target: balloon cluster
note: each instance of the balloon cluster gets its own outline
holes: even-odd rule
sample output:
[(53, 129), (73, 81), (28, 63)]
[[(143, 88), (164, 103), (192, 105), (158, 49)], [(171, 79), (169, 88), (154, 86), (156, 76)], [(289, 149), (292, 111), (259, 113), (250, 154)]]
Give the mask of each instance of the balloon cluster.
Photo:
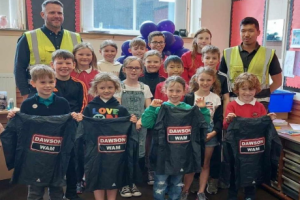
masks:
[[(148, 45), (148, 36), (151, 32), (156, 31), (160, 31), (164, 34), (165, 38), (165, 47), (163, 51), (164, 55), (176, 55), (180, 57), (186, 52), (190, 50), (183, 47), (184, 43), (181, 37), (173, 34), (175, 30), (175, 26), (173, 22), (170, 20), (165, 19), (165, 20), (160, 21), (157, 25), (154, 22), (150, 21), (144, 21), (140, 26), (140, 30), (141, 36), (137, 36), (142, 39), (146, 42), (146, 44), (148, 49), (150, 49)], [(119, 62), (123, 63), (124, 59), (128, 56), (131, 56), (132, 54), (128, 52), (130, 40), (126, 40), (122, 45), (121, 50), (122, 48), (122, 56), (117, 59)]]

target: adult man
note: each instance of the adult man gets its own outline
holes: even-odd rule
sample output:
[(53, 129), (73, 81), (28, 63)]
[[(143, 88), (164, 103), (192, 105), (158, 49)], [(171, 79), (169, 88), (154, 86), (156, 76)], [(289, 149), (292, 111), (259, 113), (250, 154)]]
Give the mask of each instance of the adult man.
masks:
[(81, 42), (80, 34), (71, 32), (62, 28), (62, 24), (64, 20), (63, 8), (63, 4), (58, 0), (47, 0), (42, 3), (42, 7), (41, 16), (44, 20), (45, 24), (42, 28), (39, 28), (32, 31), (25, 32), (18, 40), (15, 58), (15, 64), (14, 69), (16, 84), (25, 100), (29, 95), (31, 96), (36, 93), (29, 83), (30, 76), (28, 72), (30, 67), (35, 64), (45, 64), (49, 65), (51, 61), (51, 54), (57, 49), (63, 49), (68, 50), (72, 53), (73, 48), (76, 44)]
[[(252, 73), (256, 75), (260, 81), (262, 87), (262, 91), (256, 95), (257, 100), (264, 104), (267, 109), (269, 103), (270, 95), (273, 91), (280, 87), (282, 83), (282, 71), (277, 57), (274, 50), (263, 47), (258, 44), (257, 38), (260, 34), (259, 26), (258, 22), (255, 18), (251, 17), (246, 17), (241, 21), (240, 26), (240, 34), (242, 41), (241, 45), (225, 49), (223, 55), (219, 68), (220, 71), (227, 74), (232, 86), (235, 79), (238, 75), (244, 72)], [(269, 85), (269, 74), (273, 82)], [(230, 93), (230, 97), (237, 97), (232, 93)]]
[[(44, 19), (44, 26), (35, 30), (26, 32), (21, 36), (18, 42), (16, 51), (14, 71), (15, 75), (16, 83), (24, 99), (35, 94), (36, 90), (29, 84), (30, 77), (29, 72), (30, 66), (37, 64), (45, 64), (50, 65), (52, 54), (56, 49), (64, 49), (72, 52), (75, 45), (81, 42), (80, 34), (63, 29), (62, 24), (64, 20), (63, 5), (59, 0), (47, 0), (42, 3), (41, 17)], [(78, 200), (82, 199), (76, 194), (76, 186), (77, 180), (76, 176), (74, 152), (73, 150), (67, 172), (67, 188), (65, 196), (71, 200)]]

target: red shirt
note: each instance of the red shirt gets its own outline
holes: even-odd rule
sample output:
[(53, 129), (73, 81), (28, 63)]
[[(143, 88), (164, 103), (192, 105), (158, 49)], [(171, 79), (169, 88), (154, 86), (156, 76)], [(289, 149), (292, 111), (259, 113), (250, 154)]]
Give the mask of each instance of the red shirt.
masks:
[(163, 60), (162, 64), (159, 70), (159, 75), (165, 78), (169, 77), (168, 76), (168, 75), (164, 70), (164, 62), (168, 56), (166, 54)]
[[(163, 82), (161, 82), (156, 85), (155, 93), (154, 98), (155, 99), (159, 99), (165, 102), (166, 101), (168, 101), (168, 97), (167, 96), (162, 90), (163, 87), (165, 83), (165, 81)], [(189, 86), (186, 83), (186, 88), (187, 90)], [(181, 100), (182, 102), (184, 99), (184, 95)]]
[(182, 76), (188, 84), (193, 75), (195, 74), (197, 69), (204, 66), (203, 62), (202, 61), (202, 54), (198, 53), (197, 52), (196, 57), (194, 61), (194, 65), (192, 67), (192, 51), (191, 51), (184, 53), (181, 58), (183, 63), (184, 68), (184, 72), (183, 72)]
[[(236, 100), (235, 100), (227, 104), (225, 113), (225, 117), (230, 113), (235, 113), (236, 116), (247, 118), (256, 118), (261, 117), (267, 114), (267, 112), (263, 104), (257, 101), (256, 101), (254, 105), (250, 104), (247, 104), (241, 105), (236, 102)], [(224, 118), (223, 125), (223, 129), (227, 129), (229, 125), (230, 124), (226, 122), (226, 118)]]
[[(77, 72), (73, 70), (71, 73), (71, 77), (77, 78), (78, 79), (82, 81), (85, 85), (87, 89), (88, 92), (91, 86), (91, 82), (94, 78), (99, 72), (98, 70), (92, 69), (90, 73), (85, 72), (87, 71), (82, 71), (79, 73), (77, 73)], [(90, 102), (94, 97), (90, 95), (88, 95), (88, 102)]]

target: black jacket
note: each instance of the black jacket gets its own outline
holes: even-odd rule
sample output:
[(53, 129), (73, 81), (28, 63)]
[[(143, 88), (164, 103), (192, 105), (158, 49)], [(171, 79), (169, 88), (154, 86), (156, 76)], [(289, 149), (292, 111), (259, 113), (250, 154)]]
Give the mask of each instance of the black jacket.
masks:
[(279, 159), (282, 147), (280, 139), (270, 117), (268, 115), (260, 118), (244, 118), (238, 117), (233, 120), (230, 125), (225, 136), (225, 141), (223, 142), (224, 160), (222, 164), (221, 180), (228, 185), (231, 169), (234, 169), (236, 187), (245, 187), (257, 184), (265, 183), (269, 184), (270, 180), (274, 180), (276, 177)]
[[(120, 188), (126, 185), (131, 185), (132, 183), (136, 183), (138, 171), (138, 134), (134, 125), (130, 121), (130, 116), (126, 117), (122, 117), (115, 119), (101, 119), (85, 117), (79, 124), (76, 135), (76, 151), (80, 149), (77, 145), (85, 144), (85, 166), (86, 188), (88, 191), (92, 191), (102, 189), (115, 189)], [(80, 155), (80, 152), (76, 152), (76, 155)]]
[(68, 115), (46, 116), (38, 116), (28, 115), (20, 113), (16, 113), (16, 116), (9, 121), (5, 130), (1, 135), (1, 139), (3, 146), (7, 167), (10, 170), (14, 168), (12, 183), (41, 186), (65, 186), (65, 177), (70, 157), (70, 153), (74, 145), (74, 138), (76, 130), (76, 123), (68, 113)]
[(152, 148), (150, 158), (152, 167), (157, 174), (164, 175), (176, 175), (196, 172), (200, 172), (201, 170), (202, 153), (204, 153), (205, 143), (205, 134), (207, 130), (207, 124), (203, 116), (200, 112), (198, 107), (193, 107), (192, 109), (188, 110), (175, 107), (171, 107), (163, 104), (160, 109), (154, 129)]
[[(223, 108), (222, 106), (218, 106), (218, 107), (215, 111), (213, 118), (214, 128), (213, 126), (213, 131), (216, 131), (217, 133), (217, 137), (220, 142), (222, 138), (223, 119)], [(194, 106), (195, 98), (194, 93), (189, 93), (188, 95), (187, 93), (184, 99), (184, 102), (192, 106)]]

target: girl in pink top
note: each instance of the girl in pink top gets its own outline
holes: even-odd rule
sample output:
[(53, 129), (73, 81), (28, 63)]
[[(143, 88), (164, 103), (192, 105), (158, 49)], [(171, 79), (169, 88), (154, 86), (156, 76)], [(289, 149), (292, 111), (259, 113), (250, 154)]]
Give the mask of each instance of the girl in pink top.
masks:
[[(71, 74), (71, 76), (76, 78), (84, 82), (88, 91), (91, 86), (90, 82), (94, 79), (95, 75), (99, 73), (97, 69), (97, 59), (93, 48), (90, 43), (83, 42), (78, 44), (74, 47), (73, 53), (75, 58), (76, 65), (75, 68)], [(90, 94), (88, 97), (88, 102), (90, 102), (93, 98)]]

